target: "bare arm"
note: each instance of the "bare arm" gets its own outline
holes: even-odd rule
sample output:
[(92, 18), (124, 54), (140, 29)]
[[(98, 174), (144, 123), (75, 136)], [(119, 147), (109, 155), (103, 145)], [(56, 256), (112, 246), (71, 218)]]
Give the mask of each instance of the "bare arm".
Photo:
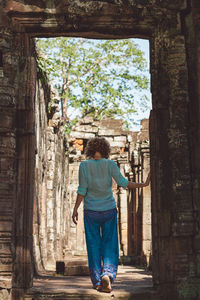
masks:
[(150, 171), (149, 173), (145, 182), (146, 183), (138, 183), (129, 181), (128, 186), (126, 186), (130, 189), (136, 188), (140, 188), (148, 186), (150, 182)]
[(84, 197), (80, 194), (77, 194), (77, 197), (75, 205), (73, 211), (72, 218), (74, 223), (77, 224), (78, 218), (78, 211), (77, 211), (79, 206), (80, 206), (81, 203)]

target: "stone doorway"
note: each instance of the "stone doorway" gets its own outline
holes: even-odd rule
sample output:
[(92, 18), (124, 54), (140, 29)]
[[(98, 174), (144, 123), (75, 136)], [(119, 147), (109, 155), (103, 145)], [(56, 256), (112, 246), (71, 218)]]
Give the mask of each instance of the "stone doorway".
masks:
[[(48, 81), (44, 82), (41, 74), (37, 74), (35, 105), (35, 116), (36, 148), (35, 160), (36, 162), (35, 179), (33, 227), (33, 238), (34, 266), (38, 276), (33, 279), (34, 286), (27, 295), (34, 293), (40, 285), (45, 288), (47, 276), (52, 283), (53, 277), (60, 276), (55, 272), (66, 275), (88, 275), (86, 248), (84, 235), (82, 215), (82, 206), (79, 210), (79, 221), (77, 226), (72, 225), (71, 214), (76, 196), (79, 162), (85, 159), (83, 151), (88, 139), (95, 136), (103, 136), (108, 139), (111, 145), (111, 158), (117, 162), (123, 174), (130, 180), (142, 181), (146, 177), (149, 170), (149, 148), (148, 119), (141, 121), (141, 131), (135, 132), (122, 129), (123, 121), (119, 120), (108, 119), (100, 121), (95, 121), (91, 118), (81, 119), (71, 132), (69, 137), (65, 137), (63, 125), (59, 112), (59, 97), (56, 90), (50, 87)], [(119, 212), (120, 263), (124, 265), (133, 264), (142, 265), (149, 268), (152, 250), (151, 241), (151, 220), (150, 198), (147, 191), (149, 187), (144, 189), (145, 194), (125, 191), (118, 189), (115, 183), (114, 192)], [(134, 283), (138, 279), (138, 286), (145, 286), (139, 275), (141, 271), (134, 268), (127, 270), (119, 266), (119, 279), (124, 270), (130, 281), (132, 273)], [(129, 284), (123, 283), (125, 290), (130, 293), (135, 293)], [(67, 284), (76, 279), (70, 278), (62, 278), (67, 290)], [(148, 284), (151, 288), (151, 272), (147, 273)], [(56, 270), (57, 263), (65, 268)], [(141, 209), (142, 202), (146, 205), (145, 209)], [(67, 148), (68, 156), (64, 155)], [(61, 283), (60, 277), (59, 289)]]
[[(80, 121), (66, 141), (69, 145), (69, 159), (63, 157), (63, 153), (64, 149), (58, 145), (62, 143), (59, 137), (63, 135), (61, 127), (62, 120), (59, 120), (59, 95), (49, 95), (46, 91), (49, 86), (38, 82), (35, 102), (37, 142), (36, 167), (36, 183), (37, 189), (34, 202), (36, 202), (34, 214), (34, 253), (36, 268), (40, 273), (43, 269), (54, 272), (57, 261), (65, 260), (65, 274), (78, 275), (85, 274), (85, 266), (87, 262), (87, 257), (83, 223), (83, 208), (81, 204), (78, 226), (73, 226), (71, 219), (72, 208), (75, 202), (78, 174), (78, 169), (80, 161), (85, 159), (83, 151), (89, 137), (99, 136), (105, 136), (111, 144), (112, 150), (111, 159), (115, 159), (121, 170), (129, 180), (142, 181), (146, 177), (150, 167), (149, 156), (149, 137), (148, 120), (143, 120), (141, 127), (141, 132), (134, 132), (122, 130), (122, 120), (103, 120), (102, 122), (86, 119)], [(115, 197), (119, 212), (120, 264), (133, 264), (142, 265), (147, 268), (151, 268), (152, 243), (151, 242), (151, 205), (150, 198), (146, 193), (150, 188), (145, 189), (143, 198), (143, 191), (135, 192), (136, 191), (125, 192), (115, 186)], [(62, 163), (57, 163), (59, 157), (65, 166), (65, 173), (69, 173), (66, 177), (63, 173)], [(44, 81), (40, 68), (37, 80)], [(45, 105), (48, 105), (49, 114), (45, 115)], [(48, 97), (54, 99), (55, 103), (48, 103)], [(143, 155), (145, 144), (147, 155)], [(68, 216), (65, 215), (64, 210), (68, 211)], [(46, 120), (40, 124), (39, 120)], [(39, 145), (44, 145), (41, 150)], [(58, 138), (54, 135), (58, 133)], [(48, 152), (45, 156), (43, 152)], [(68, 185), (68, 189), (64, 187)]]
[(11, 289), (13, 300), (22, 299), (24, 290), (32, 286), (33, 280), (32, 226), (33, 208), (33, 188), (35, 148), (34, 127), (35, 71), (36, 67), (31, 37), (38, 36), (79, 36), (91, 38), (122, 38), (133, 37), (148, 38), (150, 42), (152, 103), (153, 107), (150, 117), (150, 159), (152, 175), (151, 193), (152, 197), (152, 213), (153, 279), (154, 289), (161, 299), (181, 299), (189, 294), (188, 299), (196, 299), (199, 294), (199, 225), (199, 207), (198, 203), (199, 187), (199, 135), (199, 104), (197, 62), (194, 58), (200, 45), (197, 36), (199, 28), (199, 4), (192, 5), (193, 1), (124, 1), (47, 1), (11, 1), (1, 1), (1, 43), (2, 59), (1, 76), (2, 116), (6, 116), (6, 121), (2, 125), (2, 151), (3, 155), (1, 163), (2, 180), (1, 231), (1, 273), (3, 277), (0, 284), (7, 294)]

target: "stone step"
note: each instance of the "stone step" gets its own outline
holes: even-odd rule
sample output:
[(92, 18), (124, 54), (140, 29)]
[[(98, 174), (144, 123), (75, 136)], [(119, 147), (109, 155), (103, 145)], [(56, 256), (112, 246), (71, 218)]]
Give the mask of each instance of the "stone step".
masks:
[(156, 291), (155, 292), (152, 288), (146, 287), (141, 287), (143, 288), (138, 288), (133, 292), (128, 292), (120, 290), (112, 291), (111, 293), (107, 293), (99, 292), (93, 289), (89, 290), (81, 289), (76, 290), (74, 289), (68, 289), (67, 291), (63, 292), (57, 292), (49, 291), (51, 292), (46, 291), (40, 292), (33, 289), (28, 290), (24, 298), (24, 300), (68, 300), (72, 299), (75, 300), (105, 300), (109, 299), (122, 300), (161, 300), (159, 296)]
[(65, 265), (65, 270), (64, 274), (65, 276), (84, 275), (89, 275), (88, 261), (87, 256), (74, 256), (69, 259), (64, 261)]
[(64, 275), (67, 276), (75, 276), (77, 275), (82, 276), (89, 275), (89, 269), (87, 265), (78, 265), (72, 266), (72, 265), (70, 266), (65, 266), (65, 270)]

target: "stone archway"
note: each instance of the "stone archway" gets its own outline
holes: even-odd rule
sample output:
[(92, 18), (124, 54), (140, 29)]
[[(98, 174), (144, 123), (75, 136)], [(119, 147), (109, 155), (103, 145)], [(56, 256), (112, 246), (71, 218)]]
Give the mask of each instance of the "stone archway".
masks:
[[(1, 161), (2, 184), (1, 233), (1, 249), (3, 249), (0, 268), (2, 276), (13, 279), (7, 286), (13, 289), (13, 299), (20, 299), (24, 289), (32, 285), (33, 270), (32, 253), (32, 211), (33, 201), (32, 197), (34, 160), (34, 80), (36, 64), (32, 46), (31, 37), (40, 36), (79, 36), (91, 38), (119, 38), (136, 37), (150, 39), (151, 76), (153, 104), (150, 120), (150, 142), (152, 185), (152, 212), (153, 274), (154, 286), (164, 299), (183, 296), (194, 286), (197, 295), (199, 283), (199, 229), (198, 225), (199, 211), (198, 197), (199, 191), (199, 164), (198, 160), (199, 138), (195, 131), (199, 129), (198, 99), (197, 80), (200, 73), (191, 53), (196, 53), (199, 43), (198, 38), (198, 11), (191, 7), (192, 1), (167, 1), (72, 1), (21, 1), (8, 0), (1, 3), (1, 37), (0, 50), (2, 54), (2, 60), (0, 84), (2, 113), (6, 118), (2, 125), (1, 145), (3, 155)], [(196, 69), (195, 76), (191, 71)], [(188, 82), (193, 77), (194, 82)]]

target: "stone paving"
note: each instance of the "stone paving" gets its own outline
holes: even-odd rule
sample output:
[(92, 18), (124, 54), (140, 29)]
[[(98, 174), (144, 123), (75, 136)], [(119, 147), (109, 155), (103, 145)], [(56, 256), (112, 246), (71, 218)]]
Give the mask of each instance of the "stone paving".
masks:
[(107, 293), (99, 292), (92, 288), (92, 285), (89, 276), (45, 276), (34, 278), (34, 282), (33, 286), (26, 294), (25, 299), (84, 299), (106, 299), (110, 298), (117, 299), (141, 299), (139, 300), (148, 299), (156, 299), (156, 294), (153, 288), (151, 272), (131, 266), (123, 266), (119, 265), (118, 271), (116, 279), (112, 286), (112, 293)]

